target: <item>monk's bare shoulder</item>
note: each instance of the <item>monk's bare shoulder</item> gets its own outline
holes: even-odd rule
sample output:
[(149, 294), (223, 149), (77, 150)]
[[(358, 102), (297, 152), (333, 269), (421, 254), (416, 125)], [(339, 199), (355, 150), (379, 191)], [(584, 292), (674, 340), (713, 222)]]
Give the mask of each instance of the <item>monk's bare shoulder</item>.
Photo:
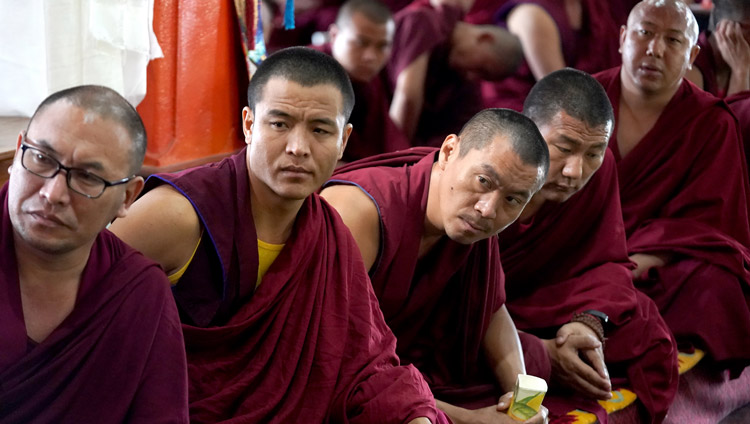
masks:
[(336, 209), (344, 222), (350, 230), (358, 246), (366, 267), (369, 271), (377, 257), (380, 240), (380, 219), (376, 205), (368, 195), (360, 188), (352, 185), (334, 185), (326, 188), (321, 192), (321, 196)]
[(190, 258), (200, 238), (201, 227), (198, 216), (188, 199), (168, 185), (162, 185), (148, 192), (133, 204), (124, 218), (120, 218), (113, 222), (109, 229), (124, 241), (161, 265), (164, 270), (169, 274), (182, 267)]

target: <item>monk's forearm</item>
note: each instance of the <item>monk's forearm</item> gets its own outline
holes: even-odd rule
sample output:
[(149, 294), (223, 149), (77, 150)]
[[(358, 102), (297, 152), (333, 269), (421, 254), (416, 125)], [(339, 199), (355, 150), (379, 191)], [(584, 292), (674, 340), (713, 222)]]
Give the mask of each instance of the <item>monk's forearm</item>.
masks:
[(731, 75), (729, 84), (727, 92), (727, 96), (733, 95), (737, 93), (750, 90), (750, 69), (742, 69), (734, 70), (733, 68)]
[(420, 417), (412, 420), (407, 424), (432, 424), (430, 420), (428, 418), (424, 417)]
[(512, 391), (519, 373), (526, 373), (521, 345), (518, 332), (504, 304), (492, 317), (484, 341), (484, 348), (491, 367), (499, 384), (504, 391)]
[(450, 419), (454, 424), (460, 424), (468, 422), (468, 410), (450, 404), (436, 399), (436, 404), (437, 408), (445, 413)]

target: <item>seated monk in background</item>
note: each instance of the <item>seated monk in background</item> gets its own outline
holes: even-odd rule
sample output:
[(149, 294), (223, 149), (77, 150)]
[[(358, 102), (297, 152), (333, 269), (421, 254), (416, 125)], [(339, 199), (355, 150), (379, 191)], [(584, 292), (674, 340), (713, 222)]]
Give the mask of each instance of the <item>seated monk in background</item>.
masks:
[(437, 413), (430, 390), (415, 367), (399, 366), (394, 337), (384, 321), (353, 238), (336, 213), (314, 193), (331, 174), (342, 154), (352, 127), (346, 123), (355, 99), (346, 72), (332, 57), (307, 48), (289, 48), (271, 56), (256, 70), (248, 90), (248, 106), (242, 110), (246, 149), (221, 162), (173, 174), (153, 176), (147, 183), (147, 193), (133, 205), (132, 215), (111, 225), (117, 235), (158, 261), (170, 275), (181, 275), (172, 290), (181, 314), (187, 350), (191, 422), (235, 421), (273, 423), (312, 422), (375, 422), (402, 423), (435, 422)]
[[(532, 198), (519, 219), (499, 236), (500, 252), (506, 277), (507, 307), (517, 327), (526, 332), (521, 334), (528, 372), (552, 381), (551, 390), (544, 400), (553, 417), (578, 409), (595, 412), (600, 423), (607, 423), (607, 414), (595, 400), (608, 400), (613, 386), (632, 388), (650, 416), (647, 422), (663, 420), (677, 389), (677, 350), (670, 331), (652, 300), (633, 287), (620, 204), (615, 160), (607, 145), (614, 127), (614, 115), (605, 91), (595, 79), (582, 71), (565, 69), (551, 73), (536, 84), (525, 101), (523, 112), (537, 124), (550, 150), (550, 168), (545, 185)], [(571, 389), (580, 395), (570, 396)]]
[[(736, 372), (742, 370), (750, 359), (750, 290), (750, 267), (748, 209), (750, 199), (746, 167), (736, 121), (723, 102), (682, 78), (698, 53), (698, 30), (695, 18), (683, 2), (649, 0), (637, 4), (621, 32), (622, 66), (596, 76), (605, 88), (615, 110), (617, 125), (609, 146), (617, 162), (622, 209), (630, 258), (637, 266), (633, 273), (635, 285), (654, 300), (678, 342), (686, 342), (706, 350), (715, 371), (730, 368)], [(726, 394), (722, 393), (724, 403), (729, 404)], [(672, 408), (669, 417), (678, 417)]]
[(336, 22), (329, 30), (331, 43), (322, 46), (321, 50), (333, 56), (346, 70), (351, 80), (355, 96), (355, 105), (349, 122), (353, 127), (342, 161), (348, 162), (382, 153), (400, 150), (410, 147), (409, 141), (389, 117), (390, 97), (385, 66), (390, 57), (395, 27), (392, 15), (388, 8), (377, 0), (350, 0), (340, 9)]
[(140, 169), (146, 149), (146, 132), (136, 110), (124, 98), (109, 88), (98, 86), (78, 86), (55, 93), (42, 102), (30, 120), (27, 129), (19, 135), (8, 182), (0, 190), (0, 242), (3, 246), (0, 256), (0, 423), (136, 423), (175, 422), (187, 423), (187, 370), (178, 314), (162, 269), (104, 229), (115, 216), (123, 217), (143, 186), (143, 179), (135, 175)]
[(505, 3), (493, 19), (493, 23), (507, 28), (509, 32), (517, 36), (523, 48), (524, 61), (513, 74), (499, 81), (482, 81), (482, 95), (485, 107), (505, 107), (520, 111), (523, 107), (524, 100), (536, 81), (553, 71), (561, 69), (567, 66), (591, 73), (603, 71), (619, 64), (620, 60), (617, 50), (617, 26), (611, 16), (610, 1), (592, 0), (512, 0)]
[[(458, 132), (464, 123), (482, 109), (479, 85), (479, 79), (494, 80), (502, 78), (514, 72), (522, 58), (522, 50), (518, 40), (504, 29), (491, 25), (472, 25), (461, 20), (465, 10), (458, 6), (446, 3), (432, 6), (427, 0), (418, 0), (396, 14), (396, 31), (391, 59), (388, 65), (389, 80), (394, 92), (389, 115), (414, 145), (440, 146), (446, 134)], [(471, 7), (469, 1), (463, 8)]]
[(750, 3), (746, 0), (714, 0), (714, 6), (709, 19), (709, 28), (700, 34), (698, 44), (701, 50), (692, 68), (687, 72), (686, 77), (700, 87), (714, 95), (724, 99), (738, 118), (743, 138), (748, 167), (750, 167)]
[[(525, 372), (518, 336), (504, 304), (504, 279), (499, 257), (496, 234), (515, 220), (544, 180), (548, 165), (547, 149), (535, 125), (519, 113), (502, 109), (489, 109), (479, 113), (468, 122), (458, 135), (448, 135), (440, 149), (423, 147), (358, 161), (340, 168), (321, 193), (336, 208), (351, 231), (361, 251), (386, 321), (397, 337), (397, 353), (404, 362), (414, 364), (424, 375), (438, 401), (438, 406), (457, 424), (481, 419), (493, 419), (499, 422), (514, 422), (503, 410), (508, 407), (508, 397), (497, 398), (513, 389), (518, 374)], [(547, 413), (538, 413), (530, 422), (541, 423)]]

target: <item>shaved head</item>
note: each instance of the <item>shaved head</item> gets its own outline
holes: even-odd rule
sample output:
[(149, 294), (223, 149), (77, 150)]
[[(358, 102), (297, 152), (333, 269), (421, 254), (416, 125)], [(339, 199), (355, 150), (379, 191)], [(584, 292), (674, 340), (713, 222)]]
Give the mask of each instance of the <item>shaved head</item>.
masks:
[(693, 45), (697, 44), (699, 32), (699, 27), (696, 19), (689, 7), (681, 0), (644, 0), (634, 6), (629, 15), (627, 24), (630, 28), (636, 23), (644, 18), (648, 19), (650, 10), (664, 8), (669, 9), (673, 12), (678, 14), (683, 18), (686, 23), (686, 35)]
[(709, 22), (709, 30), (713, 31), (720, 20), (727, 20), (737, 22), (741, 22), (750, 21), (750, 0), (714, 0), (712, 5), (714, 5)]

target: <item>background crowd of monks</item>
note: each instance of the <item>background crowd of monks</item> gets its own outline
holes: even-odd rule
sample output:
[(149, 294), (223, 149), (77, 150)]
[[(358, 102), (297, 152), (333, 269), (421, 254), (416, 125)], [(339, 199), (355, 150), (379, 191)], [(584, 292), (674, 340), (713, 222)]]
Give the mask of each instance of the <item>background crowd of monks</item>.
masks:
[[(270, 54), (253, 75), (241, 115), (246, 148), (223, 161), (173, 174), (138, 177), (147, 139), (139, 114), (118, 93), (100, 86), (81, 86), (55, 93), (42, 103), (18, 139), (9, 181), (0, 191), (0, 423), (192, 422), (512, 423), (506, 412), (518, 373), (538, 375), (551, 385), (542, 409), (527, 423), (750, 423), (750, 183), (747, 150), (750, 139), (750, 0), (718, 0), (702, 33), (687, 3), (677, 0), (431, 0), (298, 2), (298, 28), (290, 33), (274, 29), (274, 3), (262, 3)], [(309, 48), (310, 40), (311, 33), (327, 29), (327, 42)]]

